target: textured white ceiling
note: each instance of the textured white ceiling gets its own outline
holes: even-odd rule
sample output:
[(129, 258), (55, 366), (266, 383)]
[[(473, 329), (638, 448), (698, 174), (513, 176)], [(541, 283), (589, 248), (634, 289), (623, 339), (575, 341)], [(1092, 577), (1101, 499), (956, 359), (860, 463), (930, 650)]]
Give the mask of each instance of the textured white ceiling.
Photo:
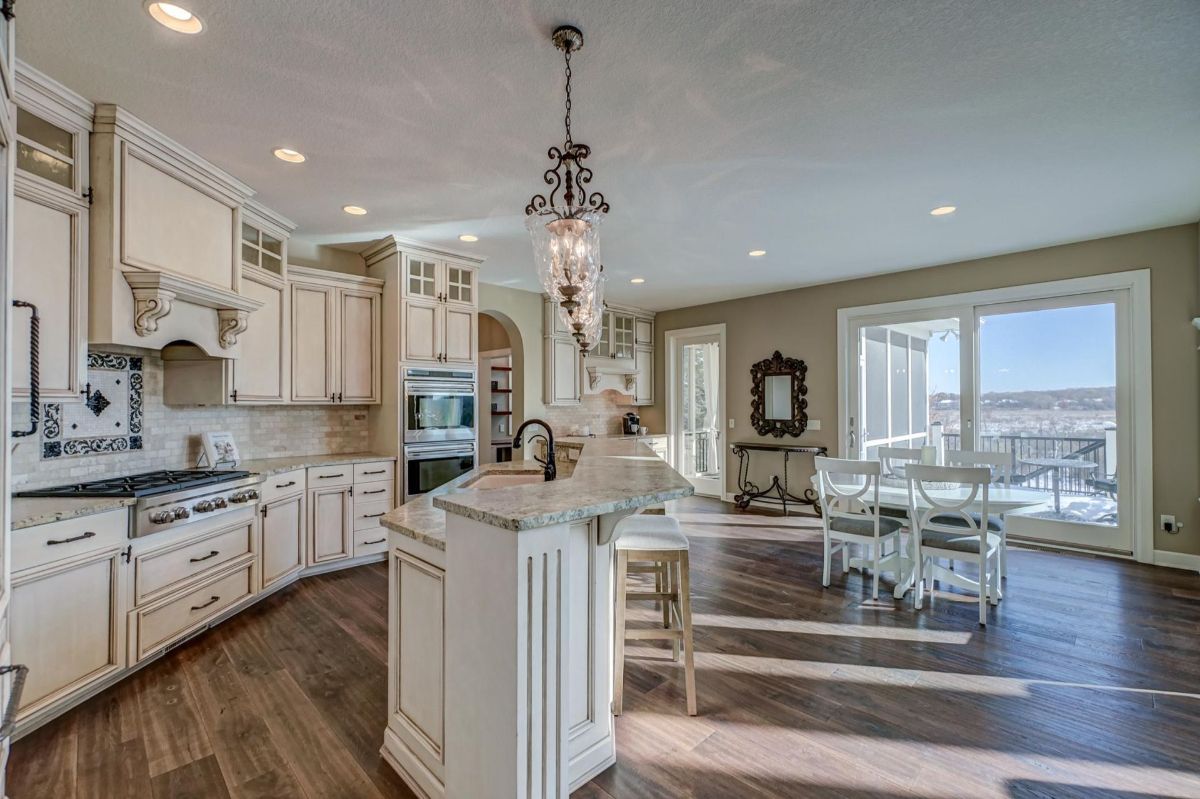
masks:
[[(18, 56), (92, 99), (118, 103), (255, 187), (264, 203), (300, 223), (300, 236), (323, 243), (360, 242), (388, 232), (486, 254), (485, 281), (536, 288), (522, 213), (540, 182), (546, 147), (561, 141), (561, 57), (547, 39), (556, 24), (577, 23), (588, 41), (575, 61), (575, 138), (594, 147), (595, 185), (613, 204), (602, 244), (613, 299), (658, 309), (1192, 221), (1200, 217), (1200, 2), (1072, 0), (608, 0), (601, 2), (422, 0), (185, 0), (208, 26), (199, 37), (175, 35), (151, 21), (139, 0), (41, 0), (18, 4)], [(276, 146), (299, 148), (310, 160), (297, 168), (270, 156)], [(960, 206), (953, 217), (934, 219), (927, 212), (941, 203)], [(350, 202), (370, 209), (366, 217), (348, 217), (339, 209)], [(478, 245), (459, 244), (463, 231), (481, 236)], [(753, 247), (769, 251), (765, 259), (746, 258)]]

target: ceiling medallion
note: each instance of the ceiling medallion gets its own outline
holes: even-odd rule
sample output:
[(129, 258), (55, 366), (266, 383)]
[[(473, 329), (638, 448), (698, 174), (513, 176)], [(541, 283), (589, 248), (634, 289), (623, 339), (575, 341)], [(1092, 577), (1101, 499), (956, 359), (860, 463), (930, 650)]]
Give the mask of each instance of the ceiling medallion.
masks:
[(564, 53), (565, 73), (565, 137), (563, 147), (551, 146), (547, 154), (553, 164), (543, 175), (544, 183), (551, 187), (548, 193), (534, 195), (526, 207), (526, 226), (531, 235), (537, 271), (543, 288), (559, 305), (559, 314), (585, 354), (598, 340), (603, 312), (605, 281), (599, 255), (599, 227), (610, 208), (602, 193), (587, 191), (594, 173), (582, 163), (592, 154), (589, 146), (573, 141), (571, 127), (571, 57), (583, 44), (583, 35), (577, 27), (563, 26), (554, 31), (552, 39), (556, 47)]

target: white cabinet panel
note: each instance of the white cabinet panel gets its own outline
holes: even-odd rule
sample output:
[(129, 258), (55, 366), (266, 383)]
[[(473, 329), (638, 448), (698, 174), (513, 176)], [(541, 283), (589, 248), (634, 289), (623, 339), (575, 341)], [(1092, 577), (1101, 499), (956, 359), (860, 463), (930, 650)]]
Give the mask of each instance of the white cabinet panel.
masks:
[(351, 557), (353, 545), (351, 515), (351, 487), (337, 487), (309, 491), (309, 543), (306, 563), (312, 565)]
[(352, 403), (379, 402), (380, 326), (381, 297), (378, 293), (338, 290), (340, 383), (338, 389), (339, 402)]
[(637, 346), (634, 351), (635, 371), (634, 405), (646, 405), (653, 404), (654, 398), (653, 392), (654, 370), (654, 351), (652, 347)]
[(403, 341), (403, 361), (437, 361), (440, 350), (439, 324), (440, 320), (440, 306), (414, 302), (405, 302), (404, 307), (405, 319)]
[(578, 346), (573, 339), (555, 338), (546, 338), (546, 346), (544, 383), (545, 387), (544, 402), (549, 405), (564, 405), (579, 404), (581, 397), (580, 356)]
[(475, 311), (446, 306), (439, 310), (443, 318), (444, 331), (442, 352), (443, 362), (474, 363), (476, 355), (478, 337), (476, 332), (477, 316)]
[(409, 751), (440, 780), (444, 775), (444, 732), (445, 668), (444, 647), (445, 571), (399, 550), (393, 550), (390, 572), (391, 629), (389, 637), (392, 645), (389, 655), (390, 687), (389, 691), (390, 713), (389, 727), (404, 743)]
[(292, 385), (292, 402), (332, 402), (335, 391), (333, 385), (334, 378), (331, 354), (333, 337), (334, 289), (330, 287), (297, 283), (291, 285)]
[(297, 494), (263, 506), (261, 513), (261, 588), (265, 588), (301, 570), (305, 564), (305, 494)]
[(247, 329), (241, 336), (241, 357), (231, 362), (233, 392), (230, 398), (239, 403), (280, 403), (287, 398), (288, 337), (285, 301), (287, 295), (283, 281), (259, 276), (247, 269), (243, 274), (241, 293), (264, 304), (250, 316)]
[[(15, 197), (13, 207), (13, 298), (30, 302), (37, 306), (40, 318), (40, 387), (42, 399), (79, 401), (86, 367), (87, 303), (87, 279), (85, 239), (85, 210), (79, 206), (22, 191)], [(23, 308), (12, 311), (12, 383), (14, 396), (28, 396), (30, 371), (29, 312)]]

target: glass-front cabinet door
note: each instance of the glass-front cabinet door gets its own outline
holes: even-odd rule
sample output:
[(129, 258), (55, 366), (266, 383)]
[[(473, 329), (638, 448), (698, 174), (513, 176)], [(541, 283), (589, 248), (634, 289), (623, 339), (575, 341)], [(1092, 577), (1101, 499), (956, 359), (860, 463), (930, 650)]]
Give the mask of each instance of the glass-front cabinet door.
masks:
[(473, 305), (475, 301), (474, 292), (474, 269), (456, 266), (452, 264), (446, 264), (446, 301), (468, 305)]
[(74, 193), (76, 189), (76, 139), (73, 133), (22, 109), (18, 109), (17, 122), (17, 169)]
[(436, 261), (408, 258), (406, 266), (406, 295), (410, 298), (423, 298), (431, 300), (438, 300), (437, 273), (437, 265)]
[(612, 320), (611, 335), (611, 358), (632, 358), (634, 341), (634, 318), (630, 315), (614, 313), (611, 316)]
[(282, 240), (248, 223), (243, 222), (242, 229), (242, 260), (244, 264), (259, 267), (278, 275), (283, 275), (284, 248)]

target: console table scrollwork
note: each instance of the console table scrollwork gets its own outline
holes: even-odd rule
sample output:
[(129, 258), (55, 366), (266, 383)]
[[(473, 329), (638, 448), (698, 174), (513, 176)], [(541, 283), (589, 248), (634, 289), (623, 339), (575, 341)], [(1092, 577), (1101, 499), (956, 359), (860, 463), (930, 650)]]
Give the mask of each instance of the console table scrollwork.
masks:
[[(739, 458), (738, 475), (739, 492), (733, 499), (738, 508), (745, 509), (755, 500), (781, 505), (786, 516), (789, 504), (810, 506), (819, 517), (821, 512), (817, 494), (812, 487), (805, 488), (799, 496), (790, 493), (787, 469), (789, 458), (792, 454), (823, 456), (827, 454), (827, 448), (823, 446), (807, 446), (758, 442), (736, 442), (731, 446), (733, 454)], [(751, 451), (781, 452), (783, 456), (782, 481), (779, 475), (773, 475), (767, 488), (761, 488), (748, 478)]]

